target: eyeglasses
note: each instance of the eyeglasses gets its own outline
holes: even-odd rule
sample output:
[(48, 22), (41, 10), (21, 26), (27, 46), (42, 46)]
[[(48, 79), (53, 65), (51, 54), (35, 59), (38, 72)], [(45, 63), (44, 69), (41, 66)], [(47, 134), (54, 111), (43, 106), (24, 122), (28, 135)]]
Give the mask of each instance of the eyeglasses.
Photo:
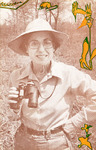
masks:
[[(53, 45), (52, 41), (48, 39), (44, 39), (43, 43), (42, 44), (45, 49), (49, 49), (53, 47)], [(37, 40), (33, 40), (29, 42), (31, 48), (34, 49), (38, 49), (39, 48), (41, 43)]]

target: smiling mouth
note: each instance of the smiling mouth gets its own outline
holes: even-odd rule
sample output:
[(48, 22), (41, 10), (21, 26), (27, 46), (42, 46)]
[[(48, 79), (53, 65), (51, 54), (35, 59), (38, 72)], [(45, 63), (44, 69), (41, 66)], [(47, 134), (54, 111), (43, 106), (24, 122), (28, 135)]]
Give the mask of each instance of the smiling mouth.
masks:
[(38, 58), (45, 58), (49, 55), (37, 55)]

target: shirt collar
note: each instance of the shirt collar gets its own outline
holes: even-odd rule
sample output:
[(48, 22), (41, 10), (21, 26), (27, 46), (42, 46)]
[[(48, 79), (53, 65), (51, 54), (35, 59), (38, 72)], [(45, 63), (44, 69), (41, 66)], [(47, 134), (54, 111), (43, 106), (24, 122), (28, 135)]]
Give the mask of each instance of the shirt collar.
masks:
[[(32, 68), (31, 61), (25, 68), (21, 70), (21, 73), (18, 79), (16, 80), (20, 80), (24, 78), (28, 77), (29, 80), (37, 80), (36, 76), (35, 75), (32, 70)], [(59, 63), (54, 61), (53, 59), (51, 65), (51, 70), (47, 75), (48, 79), (52, 77), (53, 76), (57, 77), (62, 79), (62, 71), (61, 73), (62, 69), (60, 69), (60, 64)]]

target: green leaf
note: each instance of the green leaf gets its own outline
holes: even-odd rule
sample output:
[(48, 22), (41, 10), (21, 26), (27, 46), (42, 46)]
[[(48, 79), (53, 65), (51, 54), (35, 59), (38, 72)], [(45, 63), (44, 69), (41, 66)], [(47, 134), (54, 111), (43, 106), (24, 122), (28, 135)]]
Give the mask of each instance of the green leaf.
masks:
[(90, 133), (91, 134), (87, 134), (86, 137), (88, 137), (92, 134)]
[(89, 41), (88, 43), (88, 37), (86, 37), (84, 41), (85, 43), (86, 41), (88, 45)]
[(92, 127), (90, 124), (87, 128), (88, 129)]

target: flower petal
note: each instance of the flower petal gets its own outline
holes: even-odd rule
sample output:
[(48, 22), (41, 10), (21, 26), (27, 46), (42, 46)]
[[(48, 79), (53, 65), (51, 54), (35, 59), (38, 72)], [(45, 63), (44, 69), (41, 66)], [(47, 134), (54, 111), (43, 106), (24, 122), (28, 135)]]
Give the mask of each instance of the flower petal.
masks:
[(81, 24), (77, 29), (78, 29), (86, 25), (87, 25), (87, 21), (85, 17)]
[(96, 56), (96, 48), (92, 51), (91, 60)]

